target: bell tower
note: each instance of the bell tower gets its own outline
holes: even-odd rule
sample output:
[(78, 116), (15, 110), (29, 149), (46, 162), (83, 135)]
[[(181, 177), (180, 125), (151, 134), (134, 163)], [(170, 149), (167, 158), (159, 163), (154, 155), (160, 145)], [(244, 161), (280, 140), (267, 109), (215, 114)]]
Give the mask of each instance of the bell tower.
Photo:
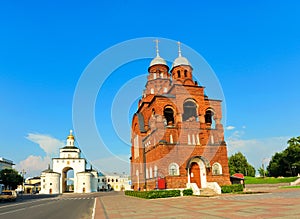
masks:
[(155, 40), (156, 44), (156, 57), (152, 60), (148, 69), (149, 74), (147, 78), (146, 88), (144, 91), (144, 97), (150, 95), (161, 95), (168, 92), (169, 89), (171, 85), (170, 76), (169, 72), (168, 74), (169, 68), (166, 62), (161, 56), (160, 58), (158, 45), (159, 41), (157, 39)]
[(177, 84), (190, 85), (195, 85), (192, 74), (193, 69), (188, 59), (182, 56), (181, 48), (181, 44), (182, 43), (178, 42), (178, 56), (174, 61), (172, 65), (171, 73), (172, 75), (173, 83)]

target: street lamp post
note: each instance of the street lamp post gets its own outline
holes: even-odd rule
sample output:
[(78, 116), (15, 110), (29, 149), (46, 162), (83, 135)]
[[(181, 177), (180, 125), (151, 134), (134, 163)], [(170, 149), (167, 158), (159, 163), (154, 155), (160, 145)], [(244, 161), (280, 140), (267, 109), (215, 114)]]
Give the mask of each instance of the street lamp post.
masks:
[(26, 172), (23, 168), (21, 172), (20, 172), (23, 179), (22, 180), (22, 194), (25, 192), (24, 187), (25, 178), (24, 177), (26, 173)]

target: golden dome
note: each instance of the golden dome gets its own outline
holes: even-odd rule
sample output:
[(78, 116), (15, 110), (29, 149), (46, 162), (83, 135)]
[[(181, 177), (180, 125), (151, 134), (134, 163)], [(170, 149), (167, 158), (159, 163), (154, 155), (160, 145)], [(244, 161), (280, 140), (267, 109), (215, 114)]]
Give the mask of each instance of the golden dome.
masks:
[(70, 130), (70, 134), (68, 135), (67, 139), (70, 139), (75, 140), (75, 138), (73, 134), (73, 132), (74, 131)]

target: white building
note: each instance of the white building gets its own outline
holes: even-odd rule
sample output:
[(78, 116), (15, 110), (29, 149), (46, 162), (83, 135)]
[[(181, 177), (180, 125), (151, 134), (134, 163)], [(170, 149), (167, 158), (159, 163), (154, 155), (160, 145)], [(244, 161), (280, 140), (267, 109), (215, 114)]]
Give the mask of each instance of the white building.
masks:
[(99, 177), (99, 178), (102, 183), (102, 185), (101, 189), (104, 190), (111, 190), (118, 191), (131, 190), (131, 183), (130, 176), (123, 173), (124, 174), (112, 173), (108, 173), (104, 174), (100, 174)]
[[(60, 149), (60, 153), (59, 158), (52, 158), (52, 169), (50, 169), (50, 164), (47, 170), (43, 171), (41, 175), (41, 187), (40, 194), (57, 194), (66, 192), (83, 193), (88, 193), (113, 189), (116, 191), (126, 190), (130, 189), (130, 181), (128, 175), (120, 175), (116, 174), (108, 175), (104, 175), (91, 168), (87, 170), (86, 165), (87, 163), (85, 159), (81, 157), (81, 150), (74, 145), (75, 139), (73, 135), (71, 130), (67, 140), (66, 146)], [(72, 178), (68, 172), (72, 170), (73, 174)]]
[(14, 164), (13, 161), (0, 157), (0, 170), (7, 169), (12, 169)]
[[(47, 170), (43, 171), (41, 175), (41, 189), (40, 193), (47, 194), (57, 194), (67, 192), (81, 193), (85, 193), (96, 192), (98, 188), (97, 186), (98, 180), (98, 175), (96, 170), (90, 169), (86, 169), (86, 160), (83, 158), (81, 158), (81, 150), (74, 145), (75, 139), (71, 131), (67, 138), (67, 142), (66, 146), (60, 149), (60, 154), (59, 158), (52, 158), (52, 163), (53, 169), (50, 169), (50, 164)], [(68, 179), (67, 174), (69, 170), (73, 170), (73, 177)], [(71, 182), (71, 184), (67, 183)]]

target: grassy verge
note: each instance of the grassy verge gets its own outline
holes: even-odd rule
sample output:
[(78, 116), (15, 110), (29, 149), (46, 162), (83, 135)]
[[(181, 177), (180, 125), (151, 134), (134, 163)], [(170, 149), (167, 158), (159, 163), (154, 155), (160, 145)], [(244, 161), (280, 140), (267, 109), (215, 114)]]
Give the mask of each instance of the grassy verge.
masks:
[(279, 188), (287, 189), (291, 188), (296, 189), (294, 188), (300, 189), (300, 186), (282, 186)]
[(245, 184), (269, 184), (284, 183), (288, 183), (293, 182), (299, 178), (297, 177), (287, 177), (283, 178), (265, 177), (266, 178), (261, 177), (257, 178), (258, 177), (250, 177), (246, 176), (245, 179)]

